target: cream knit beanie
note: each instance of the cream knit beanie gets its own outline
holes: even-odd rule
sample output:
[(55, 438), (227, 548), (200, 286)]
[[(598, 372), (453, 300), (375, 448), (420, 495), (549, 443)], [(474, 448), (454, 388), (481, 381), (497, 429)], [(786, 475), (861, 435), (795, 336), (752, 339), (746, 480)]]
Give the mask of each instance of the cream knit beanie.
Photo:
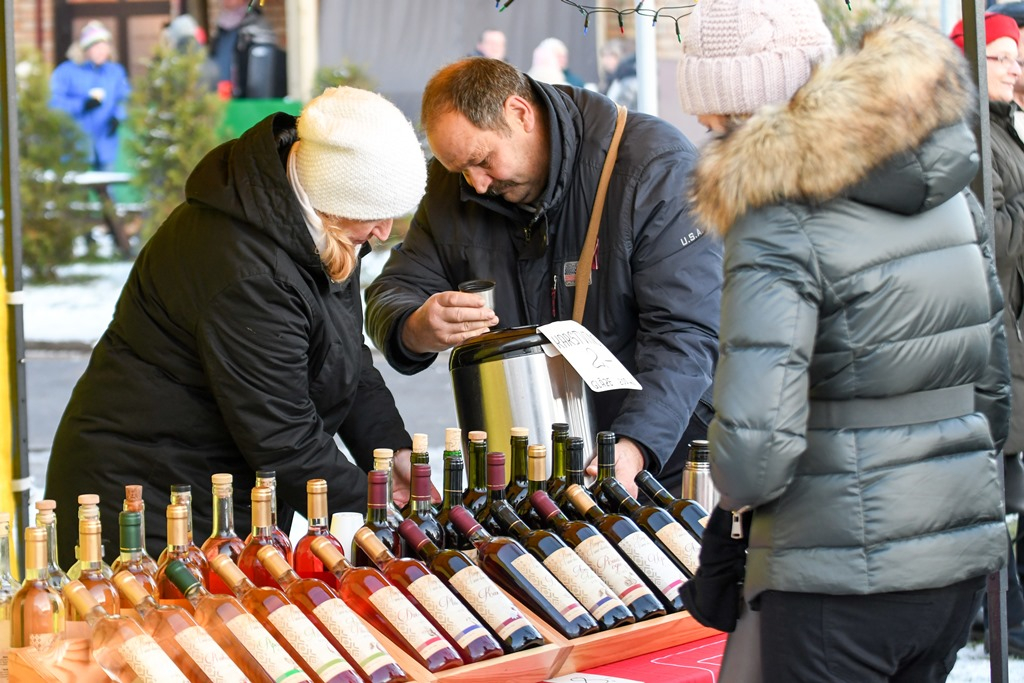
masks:
[(354, 220), (377, 220), (402, 216), (412, 211), (424, 193), (426, 180), (426, 161), (421, 146), (411, 124), (399, 109), (378, 94), (350, 87), (329, 88), (307, 104), (299, 116), (297, 127), (300, 142), (296, 154), (296, 168), (299, 181), (314, 208), (326, 214)]
[(829, 59), (835, 54), (834, 42), (815, 0), (700, 0), (692, 13), (683, 40), (683, 54), (678, 67), (679, 94), (684, 111), (693, 114), (751, 114), (765, 105), (787, 101), (810, 77), (812, 66)]

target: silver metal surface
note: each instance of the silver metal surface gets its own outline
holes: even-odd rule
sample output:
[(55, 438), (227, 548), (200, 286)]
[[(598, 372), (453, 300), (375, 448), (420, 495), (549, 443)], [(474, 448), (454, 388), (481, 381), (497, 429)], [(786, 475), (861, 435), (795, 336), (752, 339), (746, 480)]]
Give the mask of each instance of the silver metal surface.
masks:
[(592, 394), (576, 371), (559, 355), (551, 358), (543, 352), (506, 358), (488, 359), (478, 364), (452, 369), (451, 376), (458, 421), (464, 437), (471, 430), (485, 430), (488, 434), (488, 448), (492, 451), (508, 451), (511, 427), (526, 427), (529, 431), (529, 443), (548, 447), (550, 472), (550, 435), (552, 422), (567, 422), (570, 426), (570, 434), (584, 439), (585, 454), (593, 453), (596, 430)]
[(714, 485), (711, 477), (709, 463), (695, 463), (687, 460), (682, 473), (682, 498), (695, 500), (706, 510), (711, 511), (717, 505), (720, 495)]

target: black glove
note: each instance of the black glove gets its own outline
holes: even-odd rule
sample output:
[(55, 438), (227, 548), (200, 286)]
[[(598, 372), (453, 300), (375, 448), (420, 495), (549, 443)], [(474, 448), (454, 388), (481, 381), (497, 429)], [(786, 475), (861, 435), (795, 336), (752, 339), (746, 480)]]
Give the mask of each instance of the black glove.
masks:
[(116, 117), (111, 117), (108, 122), (107, 132), (108, 136), (113, 136), (119, 128), (120, 122)]
[(701, 624), (721, 631), (732, 632), (736, 626), (741, 602), (749, 531), (752, 514), (748, 512), (743, 514), (743, 539), (732, 539), (732, 513), (716, 506), (709, 518), (703, 535), (700, 554), (700, 566), (694, 578), (687, 582), (682, 589), (683, 602), (690, 614)]
[(84, 104), (83, 111), (86, 112), (90, 111), (100, 106), (101, 101), (93, 97), (89, 97)]

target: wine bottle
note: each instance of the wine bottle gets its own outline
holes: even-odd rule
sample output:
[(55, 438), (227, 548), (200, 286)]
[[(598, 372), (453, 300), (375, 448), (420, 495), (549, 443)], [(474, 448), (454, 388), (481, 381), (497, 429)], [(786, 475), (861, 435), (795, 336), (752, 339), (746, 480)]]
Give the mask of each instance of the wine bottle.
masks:
[(629, 609), (638, 621), (667, 614), (666, 610), (651, 588), (610, 544), (595, 527), (588, 523), (569, 519), (548, 496), (546, 492), (540, 491), (533, 494), (533, 505), (548, 526), (554, 529), (558, 534), (576, 553), (612, 590)]
[[(245, 575), (258, 586), (264, 586), (275, 587), (276, 583), (258, 560), (257, 555), (259, 548), (266, 546), (273, 546), (281, 550), (273, 533), (273, 529), (271, 513), (271, 501), (274, 493), (267, 487), (258, 487), (251, 489), (251, 508), (252, 530), (238, 559), (237, 565)], [(291, 564), (292, 556), (288, 553), (286, 560)]]
[(552, 423), (551, 441), (552, 467), (550, 476), (547, 483), (546, 490), (552, 499), (557, 501), (566, 485), (567, 448), (569, 436), (569, 425), (565, 423)]
[(260, 623), (254, 616), (250, 614), (233, 595), (214, 595), (206, 589), (185, 563), (179, 560), (171, 560), (165, 573), (193, 607), (195, 619), (254, 683), (268, 681), (276, 683), (311, 683), (310, 679), (290, 655)]
[(403, 519), (400, 511), (394, 501), (393, 484), (394, 486), (393, 473), (393, 461), (394, 453), (392, 449), (382, 448), (374, 449), (373, 455), (374, 463), (374, 470), (384, 472), (386, 483), (386, 511), (387, 519), (393, 528), (397, 528), (397, 526)]
[(547, 483), (547, 451), (544, 445), (535, 444), (528, 447), (528, 482), (527, 495), (515, 509), (518, 516), (531, 528), (540, 528), (542, 524), (539, 516), (533, 508), (530, 496), (537, 491), (546, 491)]
[[(213, 503), (213, 522), (211, 534), (203, 543), (200, 549), (208, 562), (215, 556), (223, 554), (237, 562), (245, 546), (241, 538), (237, 535), (234, 525), (233, 492), (233, 476), (229, 473), (216, 473), (211, 476)], [(230, 591), (219, 577), (212, 571), (209, 575), (209, 591), (219, 594), (226, 594)]]
[(265, 546), (258, 551), (259, 559), (279, 584), (289, 599), (295, 603), (336, 649), (371, 683), (394, 683), (407, 680), (407, 676), (392, 657), (369, 631), (353, 610), (340, 599), (335, 591), (324, 582), (314, 578), (301, 578), (287, 563), (276, 548)]
[[(225, 582), (247, 610), (257, 618), (313, 680), (328, 683), (359, 683), (360, 679), (350, 664), (299, 609), (277, 588), (256, 585), (226, 556), (220, 555), (213, 559), (213, 569)], [(276, 548), (271, 543), (263, 547)]]
[(36, 502), (35, 506), (37, 511), (36, 520), (36, 526), (45, 530), (47, 538), (47, 554), (46, 559), (48, 584), (59, 592), (69, 580), (66, 574), (59, 565), (56, 523), (56, 502), (50, 499), (46, 499)]
[(342, 544), (329, 532), (328, 504), (327, 499), (328, 485), (325, 479), (312, 479), (306, 483), (308, 531), (296, 544), (294, 552), (294, 569), (300, 578), (316, 578), (326, 583), (332, 588), (336, 587), (336, 578), (324, 568), (322, 561), (311, 551), (311, 544), (314, 538), (324, 537), (343, 553)]
[(640, 490), (664, 509), (695, 538), (701, 541), (709, 514), (697, 501), (673, 497), (650, 472), (643, 470), (635, 476), (635, 482)]
[(429, 465), (428, 435), (421, 433), (414, 433), (412, 436), (412, 452), (410, 458), (410, 465), (418, 464)]
[(511, 474), (509, 483), (506, 488), (506, 499), (515, 510), (520, 502), (527, 496), (528, 482), (527, 471), (528, 429), (520, 427), (512, 427), (510, 439)]
[(11, 643), (13, 647), (33, 647), (45, 654), (52, 653), (59, 644), (65, 629), (66, 608), (62, 593), (50, 586), (47, 565), (47, 532), (44, 528), (30, 527), (25, 530), (25, 576), (21, 587), (12, 598)]
[(121, 683), (189, 683), (189, 680), (152, 638), (135, 622), (117, 613), (108, 613), (93, 597), (89, 590), (78, 581), (73, 580), (62, 590), (73, 610), (85, 616), (84, 620), (92, 627), (91, 644), (91, 655), (109, 677)]
[(443, 492), (442, 502), (437, 515), (437, 520), (442, 529), (442, 538), (445, 548), (465, 550), (472, 548), (472, 544), (458, 533), (451, 521), (450, 516), (451, 509), (456, 506), (461, 506), (463, 495), (463, 481), (464, 463), (459, 450), (458, 454), (446, 455), (444, 459)]
[(609, 431), (602, 431), (597, 433), (597, 458), (598, 470), (596, 478), (587, 489), (588, 493), (602, 510), (611, 511), (617, 510), (613, 501), (609, 501), (607, 496), (601, 488), (601, 484), (605, 479), (615, 479), (615, 465), (616, 453), (615, 449), (616, 439), (616, 433)]
[(477, 520), (485, 530), (492, 535), (502, 535), (503, 531), (494, 515), (494, 509), (497, 502), (508, 505), (505, 500), (505, 453), (493, 452), (486, 455), (487, 468), (486, 473), (486, 479), (487, 497), (484, 505), (476, 515)]
[(517, 542), (511, 538), (492, 536), (477, 523), (465, 508), (457, 507), (452, 510), (453, 521), (460, 531), (474, 543), (478, 552), (478, 564), (485, 573), (506, 590), (523, 602), (567, 638), (571, 639), (596, 632), (599, 626), (591, 616), (555, 577)]
[[(431, 472), (428, 464), (416, 463), (412, 465), (410, 499), (408, 506), (402, 511), (405, 518), (416, 523), (427, 536), (436, 544), (443, 547), (445, 543), (444, 531), (435, 515), (430, 499), (431, 487)], [(406, 557), (413, 557), (416, 553), (401, 542), (402, 555)]]
[[(396, 554), (401, 552), (400, 538), (396, 530), (391, 524), (388, 517), (387, 498), (387, 474), (381, 470), (374, 470), (368, 473), (368, 499), (365, 526), (371, 530), (384, 544)], [(354, 544), (352, 556), (354, 564), (361, 566), (372, 566), (372, 560)]]
[(0, 512), (0, 682), (5, 683), (9, 680), (8, 673), (8, 658), (9, 654), (13, 598), (22, 585), (11, 575), (10, 560), (10, 512)]
[(473, 612), (490, 627), (491, 631), (497, 635), (506, 654), (545, 644), (543, 638), (533, 624), (523, 615), (490, 578), (485, 575), (464, 553), (453, 549), (441, 549), (428, 539), (414, 524), (403, 522), (399, 529), (402, 536), (428, 564), (430, 571), (458, 595)]
[(575, 517), (576, 513), (569, 502), (566, 493), (568, 486), (575, 484), (584, 488), (584, 442), (581, 437), (571, 436), (566, 441), (567, 460), (565, 486), (561, 487), (552, 500), (563, 510), (567, 508), (571, 509)]
[(143, 550), (141, 533), (142, 521), (142, 514), (138, 512), (122, 511), (119, 515), (119, 538), (120, 554), (111, 566), (116, 576), (118, 572), (126, 571), (135, 577), (144, 590), (155, 598), (159, 598), (159, 592), (155, 578), (159, 567), (155, 567), (154, 573), (150, 574), (147, 567), (143, 562)]
[(466, 463), (467, 486), (463, 495), (463, 506), (475, 517), (484, 506), (487, 498), (486, 477), (487, 431), (475, 430), (467, 434), (468, 442), (468, 456)]
[(112, 580), (128, 603), (134, 607), (144, 631), (149, 634), (180, 670), (194, 683), (245, 683), (248, 678), (204, 629), (182, 608), (168, 605), (163, 607), (150, 595), (133, 574), (127, 571), (119, 571)]
[[(80, 494), (77, 499), (79, 504), (78, 515), (79, 521), (90, 520), (100, 521), (99, 504), (99, 496), (95, 494)], [(67, 576), (70, 581), (79, 579), (82, 568), (81, 564), (80, 547), (75, 545), (76, 562), (68, 569)], [(101, 541), (100, 552), (101, 571), (108, 580), (113, 574), (111, 568), (102, 559), (105, 553), (104, 548)]]
[[(171, 484), (170, 489), (170, 505), (179, 505), (184, 507), (186, 511), (186, 548), (192, 565), (201, 568), (204, 581), (209, 581), (210, 571), (208, 559), (199, 546), (194, 542), (191, 485), (185, 484)], [(157, 561), (159, 567), (166, 564), (164, 556), (169, 552), (169, 546), (162, 551)]]
[[(148, 575), (155, 577), (158, 570), (158, 562), (148, 552), (146, 545), (147, 541), (146, 526), (145, 503), (143, 497), (143, 487), (139, 485), (126, 485), (122, 511), (139, 512), (141, 521), (139, 529), (139, 534), (141, 542), (142, 553), (140, 562)], [(115, 571), (112, 565), (111, 570)]]
[(647, 532), (650, 537), (683, 572), (687, 578), (693, 578), (699, 566), (700, 543), (664, 510), (654, 505), (642, 505), (625, 490), (621, 483), (614, 479), (607, 479), (602, 484), (602, 488), (609, 497), (617, 501), (620, 513), (628, 516), (642, 529)]
[(293, 547), (288, 533), (279, 526), (276, 492), (276, 470), (258, 470), (256, 473), (255, 486), (269, 488), (271, 492), (270, 499), (270, 518), (271, 534), (274, 540), (274, 544), (290, 564), (293, 562)]
[(187, 510), (184, 505), (169, 505), (166, 510), (167, 526), (167, 548), (160, 554), (160, 562), (156, 579), (159, 594), (162, 599), (179, 599), (183, 597), (173, 581), (166, 575), (167, 568), (171, 562), (176, 559), (185, 563), (189, 569), (205, 583), (208, 579), (209, 563), (201, 565), (196, 562), (194, 557), (189, 551), (187, 540)]
[(384, 633), (430, 671), (435, 672), (459, 666), (463, 661), (452, 646), (400, 591), (388, 581), (376, 568), (352, 566), (342, 554), (325, 541), (318, 539), (313, 542), (313, 550), (338, 579), (340, 597), (361, 616)]
[(530, 530), (506, 502), (494, 506), (494, 515), (503, 532), (514, 538), (555, 576), (597, 621), (602, 631), (635, 622), (635, 618), (626, 606), (598, 575), (578, 557), (566, 543), (555, 534), (544, 529)]
[(569, 499), (576, 509), (608, 539), (630, 563), (639, 575), (647, 578), (656, 590), (656, 594), (670, 613), (684, 609), (680, 591), (687, 579), (671, 559), (628, 517), (613, 513), (605, 513), (582, 488), (574, 486), (568, 489)]
[(378, 540), (374, 534), (364, 527), (356, 532), (355, 541), (374, 562), (388, 581), (400, 590), (411, 603), (419, 609), (436, 630), (448, 638), (464, 662), (470, 663), (503, 655), (502, 646), (455, 595), (420, 561), (408, 558), (397, 558)]
[[(98, 519), (84, 519), (79, 522), (79, 547), (78, 575), (75, 579), (89, 591), (95, 601), (110, 614), (120, 614), (120, 597), (112, 581), (103, 574), (100, 552), (101, 544), (101, 526)], [(69, 621), (85, 621), (85, 615), (77, 610), (71, 605), (67, 615)]]

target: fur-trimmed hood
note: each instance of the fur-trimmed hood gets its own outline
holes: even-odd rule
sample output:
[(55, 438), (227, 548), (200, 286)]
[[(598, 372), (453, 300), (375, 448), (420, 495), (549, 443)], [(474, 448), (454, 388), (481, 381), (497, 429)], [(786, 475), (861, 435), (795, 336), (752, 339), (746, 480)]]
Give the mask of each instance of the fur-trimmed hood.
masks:
[(966, 60), (952, 41), (930, 27), (912, 19), (902, 18), (887, 20), (866, 32), (859, 48), (819, 67), (788, 103), (763, 108), (728, 134), (706, 144), (693, 175), (690, 192), (693, 210), (697, 220), (718, 233), (725, 233), (738, 218), (754, 209), (787, 201), (817, 204), (847, 193), (893, 156), (917, 149), (933, 132), (964, 121), (974, 107), (977, 92), (968, 75)]

